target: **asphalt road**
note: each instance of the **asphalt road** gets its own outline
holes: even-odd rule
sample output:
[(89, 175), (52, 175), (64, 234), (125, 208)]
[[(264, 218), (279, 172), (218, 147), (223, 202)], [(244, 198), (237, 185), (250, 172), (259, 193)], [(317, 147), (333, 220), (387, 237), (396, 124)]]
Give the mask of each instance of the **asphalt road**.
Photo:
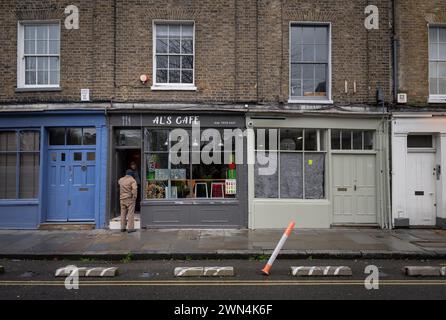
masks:
[[(260, 273), (265, 261), (230, 260), (214, 261), (209, 260), (199, 261), (132, 261), (128, 262), (80, 261), (38, 261), (0, 260), (0, 265), (5, 266), (5, 273), (0, 275), (0, 300), (77, 299), (139, 299), (196, 300), (265, 300), (269, 301), (280, 300), (355, 299), (426, 299), (431, 300), (446, 299), (446, 278), (409, 278), (402, 274), (402, 267), (409, 265), (421, 265), (446, 266), (446, 261), (358, 260), (279, 260), (274, 264), (271, 275), (267, 278)], [(75, 265), (79, 267), (118, 266), (121, 274), (114, 278), (81, 278), (79, 290), (66, 290), (63, 279), (53, 277), (56, 269), (68, 265)], [(321, 278), (298, 278), (290, 276), (290, 266), (309, 266), (346, 265), (353, 269), (353, 277)], [(174, 278), (173, 269), (180, 266), (234, 266), (236, 275), (229, 278)], [(379, 290), (366, 290), (363, 280), (368, 276), (363, 272), (368, 265), (375, 265), (380, 269)]]

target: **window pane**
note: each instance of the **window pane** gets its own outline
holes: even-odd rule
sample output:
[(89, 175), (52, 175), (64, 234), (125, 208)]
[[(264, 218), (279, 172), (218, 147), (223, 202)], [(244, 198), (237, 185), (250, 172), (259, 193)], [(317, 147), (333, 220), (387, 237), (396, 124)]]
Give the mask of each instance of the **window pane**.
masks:
[(25, 40), (24, 49), (24, 53), (27, 54), (35, 54), (36, 47), (35, 44), (35, 40)]
[(193, 25), (183, 25), (182, 28), (182, 38), (193, 38)]
[(156, 34), (157, 38), (167, 38), (168, 36), (168, 25), (166, 25), (158, 24), (160, 25), (156, 25)]
[(352, 136), (352, 132), (350, 131), (342, 131), (342, 147), (341, 145), (342, 150), (351, 150), (352, 148), (352, 141), (351, 143)]
[(166, 189), (168, 186), (168, 182), (170, 175), (168, 167), (168, 154), (151, 153), (146, 155), (147, 172), (146, 191), (145, 195), (146, 199), (161, 199), (166, 198)]
[(60, 38), (60, 26), (57, 24), (53, 24), (49, 26), (49, 39), (52, 40), (59, 40)]
[(67, 145), (82, 145), (82, 129), (80, 128), (68, 128), (67, 131)]
[(140, 147), (141, 145), (141, 131), (139, 130), (118, 130), (116, 133), (116, 145), (119, 146), (129, 146)]
[(280, 155), (280, 198), (286, 198), (303, 199), (303, 180), (302, 161), (303, 153), (283, 153), (283, 151)]
[(438, 83), (438, 78), (430, 78), (429, 82), (430, 86), (430, 94), (439, 94), (439, 86), (438, 88), (439, 81)]
[(26, 71), (25, 74), (25, 84), (28, 85), (35, 85), (36, 83), (36, 72), (34, 71)]
[(157, 57), (156, 55), (156, 68), (161, 69), (167, 69), (168, 67), (168, 56), (162, 56), (158, 55)]
[(182, 64), (182, 68), (185, 69), (193, 69), (193, 56), (182, 56), (181, 58)]
[(59, 41), (57, 40), (50, 40), (49, 43), (49, 54), (59, 54)]
[(59, 83), (59, 71), (51, 71), (50, 74), (50, 79), (49, 84), (54, 85), (58, 85)]
[(146, 145), (147, 151), (168, 151), (169, 145), (169, 130), (157, 129), (149, 129), (151, 130), (146, 129), (145, 132), (146, 137), (147, 141)]
[(49, 144), (52, 145), (65, 145), (65, 128), (51, 128), (53, 129), (49, 129)]
[(431, 27), (430, 29), (429, 27), (429, 42), (432, 43), (437, 43), (438, 41), (438, 28)]
[(315, 48), (316, 53), (315, 56), (315, 60), (319, 62), (328, 62), (328, 45), (316, 45)]
[(0, 152), (3, 151), (17, 151), (17, 135), (15, 131), (0, 131)]
[(170, 70), (169, 73), (169, 83), (180, 83), (180, 70)]
[(83, 145), (96, 145), (96, 129), (94, 128), (83, 128)]
[(48, 26), (46, 25), (38, 25), (36, 26), (37, 34), (37, 40), (47, 40), (48, 38)]
[(302, 89), (302, 81), (300, 80), (293, 80), (292, 78), (291, 83), (291, 96), (294, 97), (299, 97), (303, 96)]
[(180, 40), (178, 39), (169, 39), (169, 53), (172, 54), (179, 54), (180, 52)]
[(280, 148), (281, 150), (290, 151), (301, 151), (303, 148), (303, 130), (291, 129), (281, 129), (280, 132)]
[(181, 35), (180, 31), (181, 27), (179, 24), (171, 24), (173, 25), (169, 25), (169, 37), (172, 38), (178, 37), (178, 39)]
[(372, 131), (365, 131), (364, 134), (364, 150), (373, 150), (374, 148), (374, 132)]
[(156, 42), (156, 53), (167, 53), (167, 39), (157, 39)]
[(361, 150), (363, 149), (362, 144), (362, 131), (354, 131), (353, 134), (353, 149), (356, 150)]
[(438, 65), (438, 78), (446, 78), (446, 62), (439, 62)]
[(33, 199), (38, 198), (39, 186), (39, 178), (40, 164), (39, 153), (21, 153), (20, 158), (20, 170), (19, 199)]
[(324, 26), (317, 26), (319, 27), (315, 27), (314, 37), (315, 39), (315, 43), (318, 44), (328, 44), (328, 27)]
[(440, 28), (439, 29), (439, 41), (443, 43), (446, 43), (446, 28), (444, 27)]
[(82, 161), (83, 156), (82, 152), (75, 152), (73, 156), (73, 160), (76, 161)]
[(97, 153), (93, 152), (87, 152), (87, 161), (95, 161), (96, 159), (95, 154)]
[(20, 150), (23, 151), (39, 151), (40, 149), (40, 133), (36, 131), (21, 131), (20, 134)]
[(259, 163), (259, 157), (261, 158), (262, 162), (267, 159), (263, 159), (262, 152), (257, 152), (256, 163), (254, 168), (255, 174), (255, 198), (278, 198), (278, 156), (276, 152), (267, 152), (265, 155), (266, 158), (270, 157), (267, 165), (263, 165)]
[(158, 69), (157, 72), (156, 76), (157, 78), (156, 82), (159, 83), (167, 83), (167, 70), (162, 70)]
[(437, 44), (430, 44), (429, 47), (429, 54), (430, 60), (437, 60), (438, 58), (438, 51), (439, 45)]
[(315, 46), (311, 44), (312, 45), (303, 45), (303, 50), (302, 61), (308, 62), (312, 62), (315, 61)]
[(303, 83), (303, 93), (305, 97), (310, 97), (315, 96), (315, 83), (313, 79), (309, 80), (304, 80)]
[(317, 130), (307, 129), (305, 131), (305, 150), (308, 151), (317, 151)]
[(37, 74), (37, 84), (40, 85), (44, 85), (49, 83), (48, 78), (48, 71), (38, 71)]
[(36, 51), (37, 54), (48, 54), (48, 41), (46, 40), (37, 40), (37, 44)]
[(446, 95), (446, 79), (440, 79), (439, 82), (439, 94), (444, 95)]
[(439, 47), (439, 59), (442, 60), (446, 60), (446, 44), (440, 44)]
[(314, 29), (316, 29), (312, 26), (304, 26), (303, 29), (303, 36), (302, 34), (303, 40), (303, 44), (314, 44)]
[(36, 57), (25, 57), (25, 69), (28, 71), (35, 71), (37, 67), (37, 62)]
[(184, 40), (184, 38), (181, 42), (181, 49), (183, 54), (192, 54), (193, 52), (193, 40)]
[(432, 148), (433, 146), (433, 140), (431, 135), (409, 135), (407, 138), (407, 147), (410, 148)]
[(324, 199), (325, 197), (324, 187), (325, 179), (324, 181), (325, 171), (325, 154), (319, 153), (305, 153), (305, 199)]
[(182, 73), (182, 77), (181, 82), (184, 83), (193, 83), (193, 71), (191, 70), (183, 70)]
[(331, 133), (331, 148), (334, 150), (340, 150), (341, 148), (340, 141), (341, 131), (339, 130), (332, 130)]
[(17, 156), (14, 152), (13, 154), (9, 153), (8, 154), (4, 153), (0, 153), (0, 199), (13, 199), (17, 198), (16, 191), (16, 166)]
[(169, 68), (172, 69), (179, 69), (180, 67), (180, 56), (169, 56)]
[(35, 34), (35, 30), (36, 32), (35, 26), (31, 25), (25, 25), (24, 28), (24, 32), (25, 40), (34, 40), (36, 36)]

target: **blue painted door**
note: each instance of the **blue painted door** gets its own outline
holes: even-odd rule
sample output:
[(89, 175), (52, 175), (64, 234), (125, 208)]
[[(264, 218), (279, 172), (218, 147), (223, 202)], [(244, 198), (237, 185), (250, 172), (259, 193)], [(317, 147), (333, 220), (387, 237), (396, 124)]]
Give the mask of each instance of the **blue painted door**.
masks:
[(95, 175), (96, 153), (94, 149), (50, 149), (48, 163), (48, 186), (47, 221), (65, 222), (88, 221), (94, 221), (95, 217), (95, 190), (96, 186)]

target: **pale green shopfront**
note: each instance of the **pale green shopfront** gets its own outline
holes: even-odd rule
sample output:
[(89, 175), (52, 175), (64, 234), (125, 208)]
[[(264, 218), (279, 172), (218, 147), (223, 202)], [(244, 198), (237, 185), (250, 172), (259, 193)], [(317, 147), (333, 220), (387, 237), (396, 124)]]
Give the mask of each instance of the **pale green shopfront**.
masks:
[(387, 117), (381, 113), (363, 113), (343, 112), (326, 114), (314, 112), (310, 113), (295, 113), (297, 114), (263, 113), (251, 113), (246, 118), (247, 127), (254, 129), (247, 142), (248, 158), (254, 159), (248, 166), (248, 206), (249, 228), (254, 229), (283, 228), (291, 221), (296, 221), (296, 228), (329, 228), (335, 226), (374, 226), (388, 229), (390, 225), (390, 189), (388, 152), (389, 148), (388, 123)]

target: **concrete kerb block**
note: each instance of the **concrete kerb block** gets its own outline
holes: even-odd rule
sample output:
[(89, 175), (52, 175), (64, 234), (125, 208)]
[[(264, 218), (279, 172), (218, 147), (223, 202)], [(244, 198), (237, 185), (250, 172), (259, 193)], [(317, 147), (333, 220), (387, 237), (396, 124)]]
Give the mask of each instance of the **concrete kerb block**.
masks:
[(443, 277), (446, 277), (446, 267), (442, 267), (440, 272)]
[(324, 276), (328, 277), (347, 276), (352, 276), (352, 271), (350, 267), (344, 266), (298, 266), (296, 267), (291, 267), (291, 272), (292, 276), (319, 276), (324, 277)]
[(440, 276), (441, 272), (440, 267), (426, 266), (405, 266), (403, 269), (404, 274), (408, 276), (415, 277), (423, 277), (436, 276)]
[(204, 268), (202, 267), (177, 267), (174, 269), (174, 273), (175, 277), (199, 277), (203, 275), (204, 273)]
[(232, 267), (205, 267), (204, 270), (203, 276), (214, 277), (233, 276), (234, 276), (234, 268)]
[[(96, 267), (92, 268), (80, 267), (82, 268), (77, 268), (78, 276), (81, 277), (114, 277), (118, 275), (120, 270), (116, 267), (107, 267), (109, 268), (101, 267)], [(73, 268), (64, 267), (56, 270), (55, 277), (66, 277), (72, 275), (74, 271)]]

